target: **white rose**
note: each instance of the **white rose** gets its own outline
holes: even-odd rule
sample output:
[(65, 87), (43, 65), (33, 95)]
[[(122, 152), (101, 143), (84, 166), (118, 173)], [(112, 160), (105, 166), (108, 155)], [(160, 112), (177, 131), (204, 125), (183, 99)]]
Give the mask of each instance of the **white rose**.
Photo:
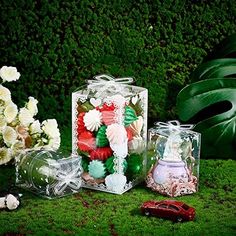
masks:
[(6, 145), (9, 146), (15, 143), (17, 138), (17, 133), (12, 127), (6, 126), (4, 130), (3, 131), (2, 136), (3, 134), (3, 139)]
[(28, 109), (26, 108), (21, 108), (19, 114), (19, 120), (22, 125), (28, 127), (29, 125), (29, 124), (33, 123), (34, 119), (32, 115)]
[(60, 137), (60, 130), (59, 132), (57, 121), (54, 119), (49, 119), (42, 122), (42, 129), (46, 135), (47, 135), (51, 138), (55, 138)]
[(11, 160), (13, 156), (12, 157), (10, 148), (0, 148), (0, 165), (5, 164)]
[(30, 134), (34, 134), (41, 133), (43, 132), (41, 128), (40, 122), (37, 120), (35, 121), (31, 124), (29, 128)]
[(0, 133), (7, 125), (7, 123), (5, 117), (2, 115), (0, 115)]
[(16, 105), (14, 103), (10, 103), (9, 106), (8, 104), (4, 111), (4, 115), (7, 122), (10, 123), (15, 119), (18, 113), (18, 109)]
[(3, 102), (11, 100), (11, 94), (10, 90), (5, 87), (1, 85), (0, 86), (0, 100), (1, 100), (5, 101)]
[(18, 80), (20, 76), (20, 74), (21, 73), (17, 72), (17, 68), (15, 67), (11, 67), (3, 66), (0, 70), (0, 76), (3, 80), (3, 82), (7, 81), (9, 82)]
[(38, 100), (33, 97), (29, 97), (29, 101), (26, 105), (26, 107), (30, 112), (32, 116), (34, 116), (38, 113), (38, 109), (37, 106)]

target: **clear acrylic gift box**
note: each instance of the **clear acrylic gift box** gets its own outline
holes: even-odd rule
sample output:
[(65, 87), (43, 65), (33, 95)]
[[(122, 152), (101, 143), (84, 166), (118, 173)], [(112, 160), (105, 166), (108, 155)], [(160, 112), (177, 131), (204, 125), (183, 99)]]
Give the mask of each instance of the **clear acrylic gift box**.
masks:
[(146, 178), (147, 186), (153, 190), (162, 194), (173, 197), (194, 193), (198, 190), (199, 176), (200, 148), (200, 134), (191, 130), (194, 125), (180, 125), (179, 121), (174, 120), (167, 123), (160, 122), (156, 123), (156, 126), (148, 130), (148, 152), (150, 157), (156, 159), (156, 160), (151, 167)]
[(21, 152), (16, 158), (16, 185), (20, 187), (30, 191), (43, 197), (50, 198), (61, 197), (70, 194), (78, 192), (81, 186), (82, 181), (81, 178), (82, 171), (81, 164), (81, 159), (77, 156), (71, 156), (66, 158), (60, 153), (53, 151), (45, 150), (39, 149), (41, 150), (29, 150)]
[(129, 85), (133, 80), (132, 78), (120, 78), (116, 79), (107, 75), (99, 75), (88, 81), (88, 85), (81, 88), (72, 94), (72, 150), (73, 154), (82, 156), (82, 164), (84, 171), (82, 176), (83, 182), (82, 187), (113, 193), (121, 194), (130, 189), (144, 178), (146, 158), (147, 124), (147, 104), (148, 100), (147, 89), (140, 87)]

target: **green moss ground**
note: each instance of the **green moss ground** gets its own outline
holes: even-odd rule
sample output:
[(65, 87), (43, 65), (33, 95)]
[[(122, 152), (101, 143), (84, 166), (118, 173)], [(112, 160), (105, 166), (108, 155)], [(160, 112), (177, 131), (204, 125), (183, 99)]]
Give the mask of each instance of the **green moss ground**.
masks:
[[(84, 189), (79, 193), (74, 195), (54, 200), (46, 200), (27, 192), (22, 191), (23, 195), (21, 207), (16, 211), (11, 212), (5, 211), (0, 211), (0, 235), (13, 235), (9, 233), (28, 235), (135, 235), (235, 235), (236, 231), (236, 171), (236, 161), (232, 160), (201, 160), (200, 173), (200, 187), (199, 192), (193, 195), (179, 197), (176, 199), (184, 201), (196, 208), (196, 218), (194, 222), (177, 223), (153, 217), (147, 217), (140, 214), (139, 207), (143, 201), (152, 199), (159, 200), (166, 198), (149, 190), (142, 184), (122, 195), (116, 195)], [(14, 181), (14, 168), (11, 166), (0, 166), (0, 183), (1, 189), (7, 189)], [(67, 152), (70, 150), (70, 129), (63, 133), (62, 151)]]

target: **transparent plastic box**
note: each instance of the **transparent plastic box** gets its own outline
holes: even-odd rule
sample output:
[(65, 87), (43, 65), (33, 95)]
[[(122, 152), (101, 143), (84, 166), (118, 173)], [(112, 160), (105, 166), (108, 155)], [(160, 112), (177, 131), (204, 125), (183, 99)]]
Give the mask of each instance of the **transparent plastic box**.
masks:
[(82, 172), (81, 163), (81, 159), (77, 156), (71, 156), (67, 158), (60, 153), (52, 151), (46, 150), (28, 150), (23, 152), (16, 157), (16, 185), (20, 187), (30, 191), (43, 197), (50, 198), (61, 197), (70, 194), (78, 192), (81, 186), (82, 181), (81, 176)]
[(88, 85), (81, 88), (72, 94), (72, 150), (73, 154), (82, 156), (82, 164), (84, 171), (82, 176), (83, 182), (82, 187), (113, 193), (121, 194), (130, 189), (136, 184), (144, 179), (146, 158), (147, 128), (147, 108), (148, 96), (147, 89), (140, 87), (129, 85), (133, 80), (132, 78), (116, 78), (106, 75), (99, 75), (88, 81)]
[(149, 159), (153, 162), (146, 178), (147, 186), (153, 190), (162, 194), (173, 197), (194, 193), (198, 190), (199, 176), (200, 146), (200, 141), (201, 137), (200, 133), (195, 132), (190, 129), (194, 126), (192, 125), (180, 125), (179, 121), (174, 120), (167, 123), (160, 122), (156, 123), (156, 127), (149, 129), (148, 134), (148, 153)]

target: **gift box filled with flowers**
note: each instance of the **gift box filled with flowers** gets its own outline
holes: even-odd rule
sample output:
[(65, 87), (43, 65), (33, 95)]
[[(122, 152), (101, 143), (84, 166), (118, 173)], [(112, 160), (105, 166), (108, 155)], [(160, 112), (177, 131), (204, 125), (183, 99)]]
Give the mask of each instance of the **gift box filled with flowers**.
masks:
[(156, 127), (149, 129), (148, 136), (148, 152), (153, 154), (154, 157), (156, 157), (156, 161), (149, 171), (146, 181), (147, 181), (147, 186), (153, 190), (165, 195), (173, 197), (189, 194), (196, 192), (198, 187), (200, 148), (200, 134), (191, 130), (194, 125), (182, 125), (177, 121), (171, 121), (167, 123), (160, 122), (156, 123)]
[(82, 166), (84, 171), (82, 175), (83, 183), (83, 187), (120, 194), (130, 189), (144, 177), (145, 163), (145, 156), (147, 136), (147, 104), (148, 100), (147, 89), (130, 85), (129, 84), (133, 82), (132, 78), (116, 78), (106, 75), (95, 76), (93, 80), (88, 80), (88, 85), (73, 93), (72, 96), (72, 146), (73, 154), (82, 156)]
[(16, 162), (16, 185), (30, 191), (43, 197), (50, 198), (61, 197), (70, 194), (78, 192), (81, 186), (82, 181), (81, 178), (82, 171), (81, 164), (81, 158), (72, 155), (68, 158), (69, 157), (64, 157), (61, 153), (50, 150), (41, 149), (37, 150), (31, 150), (33, 149), (23, 151), (15, 158)]

